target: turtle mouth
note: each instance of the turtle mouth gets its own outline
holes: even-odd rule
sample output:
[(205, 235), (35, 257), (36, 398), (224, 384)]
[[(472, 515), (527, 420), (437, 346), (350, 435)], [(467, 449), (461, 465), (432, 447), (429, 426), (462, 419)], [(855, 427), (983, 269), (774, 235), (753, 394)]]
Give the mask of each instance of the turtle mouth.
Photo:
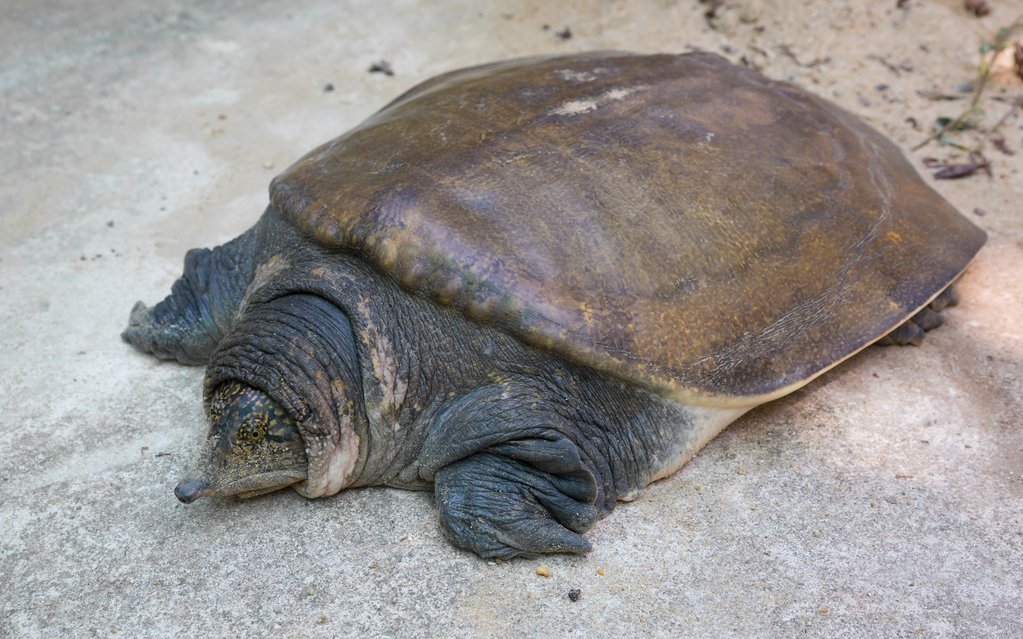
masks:
[(174, 490), (175, 497), (184, 504), (189, 504), (200, 498), (210, 496), (236, 496), (243, 499), (251, 498), (279, 490), (306, 479), (306, 474), (294, 471), (276, 471), (250, 476), (224, 483), (211, 484), (208, 480), (189, 478), (182, 479), (177, 485)]
[(286, 487), (278, 485), (271, 487), (238, 492), (233, 495), (241, 499), (248, 499), (271, 493)]
[(285, 488), (299, 481), (306, 479), (306, 474), (293, 471), (274, 471), (236, 480), (224, 485), (217, 490), (217, 494), (233, 495), (243, 499), (255, 497)]

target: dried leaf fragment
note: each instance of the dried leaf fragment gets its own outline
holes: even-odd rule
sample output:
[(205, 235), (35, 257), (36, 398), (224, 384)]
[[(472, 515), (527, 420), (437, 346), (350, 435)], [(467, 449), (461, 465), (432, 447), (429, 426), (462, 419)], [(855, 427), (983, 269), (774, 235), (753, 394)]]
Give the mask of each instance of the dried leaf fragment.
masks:
[(945, 165), (942, 169), (934, 173), (933, 177), (936, 179), (957, 179), (971, 175), (980, 169), (988, 169), (989, 163), (985, 160), (973, 160), (963, 163), (957, 163)]
[(1002, 153), (1009, 156), (1015, 155), (1015, 152), (1010, 148), (1008, 146), (1004, 137), (998, 137), (991, 140), (993, 145), (997, 149)]

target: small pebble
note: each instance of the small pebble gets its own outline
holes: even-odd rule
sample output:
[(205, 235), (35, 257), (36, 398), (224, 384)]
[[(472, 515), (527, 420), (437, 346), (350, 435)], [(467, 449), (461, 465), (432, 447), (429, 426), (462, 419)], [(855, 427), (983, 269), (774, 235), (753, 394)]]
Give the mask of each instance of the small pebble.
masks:
[(964, 5), (965, 9), (978, 17), (982, 17), (991, 13), (991, 6), (987, 0), (965, 0)]
[(580, 599), (581, 595), (581, 589), (571, 589), (568, 593), (568, 597), (572, 602), (576, 602)]
[(540, 566), (536, 568), (535, 572), (538, 576), (547, 577), (551, 577), (551, 571), (549, 567), (545, 566)]
[(605, 575), (605, 570), (602, 568), (598, 568), (596, 572), (597, 572), (597, 574), (601, 576)]
[(323, 91), (326, 92), (330, 92), (334, 91), (334, 86), (332, 83), (328, 83), (323, 87)]
[(392, 67), (388, 61), (384, 60), (380, 60), (380, 61), (372, 64), (368, 69), (370, 73), (380, 73), (386, 76), (393, 76), (394, 72)]

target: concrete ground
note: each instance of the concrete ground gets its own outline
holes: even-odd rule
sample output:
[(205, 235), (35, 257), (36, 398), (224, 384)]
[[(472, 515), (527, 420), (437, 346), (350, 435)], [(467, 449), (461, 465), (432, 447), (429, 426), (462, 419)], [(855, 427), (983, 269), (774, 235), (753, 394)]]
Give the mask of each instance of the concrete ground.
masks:
[[(311, 502), (289, 491), (245, 502), (219, 500), (185, 508), (170, 492), (203, 436), (199, 369), (158, 362), (133, 351), (117, 337), (135, 300), (159, 301), (176, 278), (186, 249), (224, 242), (254, 222), (264, 206), (269, 179), (306, 151), (352, 126), (412, 84), (451, 68), (525, 54), (614, 48), (650, 51), (714, 50), (809, 88), (856, 112), (897, 141), (924, 173), (923, 157), (950, 158), (955, 149), (934, 144), (910, 153), (939, 115), (956, 116), (965, 101), (936, 101), (917, 91), (953, 92), (975, 74), (980, 43), (1016, 18), (1007, 0), (982, 20), (967, 14), (958, 0), (884, 0), (727, 0), (710, 26), (695, 1), (518, 2), (267, 0), (6, 0), (0, 11), (0, 637), (333, 636), (1023, 637), (1023, 289), (1023, 117), (1009, 117), (995, 134), (959, 133), (962, 143), (983, 142), (994, 171), (934, 185), (991, 237), (961, 283), (963, 302), (921, 348), (871, 349), (793, 395), (755, 411), (720, 436), (689, 465), (594, 527), (591, 555), (492, 564), (454, 549), (439, 534), (431, 495), (380, 489), (358, 490)], [(1004, 74), (993, 80), (982, 101), (988, 129), (1013, 107), (990, 96), (1023, 94), (1023, 84)], [(394, 76), (367, 72), (380, 59), (392, 64)], [(1002, 136), (1013, 157), (991, 144)]]

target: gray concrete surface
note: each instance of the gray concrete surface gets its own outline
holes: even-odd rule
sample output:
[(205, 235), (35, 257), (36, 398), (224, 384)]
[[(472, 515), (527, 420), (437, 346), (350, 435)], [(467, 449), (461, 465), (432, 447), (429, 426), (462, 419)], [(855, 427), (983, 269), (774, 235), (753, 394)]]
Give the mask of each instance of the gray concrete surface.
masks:
[[(712, 30), (696, 2), (439, 2), (5, 0), (0, 6), (0, 637), (334, 636), (1023, 637), (1023, 283), (1023, 117), (1009, 118), (1000, 130), (1016, 157), (985, 147), (995, 171), (936, 187), (990, 232), (990, 243), (962, 281), (963, 302), (921, 348), (871, 349), (799, 392), (742, 418), (680, 472), (604, 519), (589, 535), (596, 549), (588, 556), (490, 564), (451, 548), (438, 532), (431, 495), (370, 488), (312, 502), (288, 492), (246, 502), (217, 501), (185, 508), (170, 491), (202, 437), (201, 370), (152, 361), (117, 339), (133, 302), (163, 298), (189, 247), (222, 243), (252, 223), (263, 207), (269, 178), (309, 149), (347, 129), (411, 84), (443, 70), (517, 55), (605, 48), (678, 52), (692, 45), (748, 59), (774, 77), (793, 80), (858, 112), (909, 150), (937, 115), (954, 115), (960, 103), (927, 101), (916, 90), (951, 91), (974, 73), (980, 41), (1014, 18), (1006, 1), (982, 21), (964, 14), (959, 1), (911, 0), (907, 11), (873, 0), (728, 0)], [(990, 94), (1023, 94), (1023, 84), (1001, 77)], [(371, 62), (390, 60), (395, 76), (366, 73)], [(951, 149), (930, 145), (910, 157), (949, 157)], [(985, 97), (989, 125), (1009, 107)]]

